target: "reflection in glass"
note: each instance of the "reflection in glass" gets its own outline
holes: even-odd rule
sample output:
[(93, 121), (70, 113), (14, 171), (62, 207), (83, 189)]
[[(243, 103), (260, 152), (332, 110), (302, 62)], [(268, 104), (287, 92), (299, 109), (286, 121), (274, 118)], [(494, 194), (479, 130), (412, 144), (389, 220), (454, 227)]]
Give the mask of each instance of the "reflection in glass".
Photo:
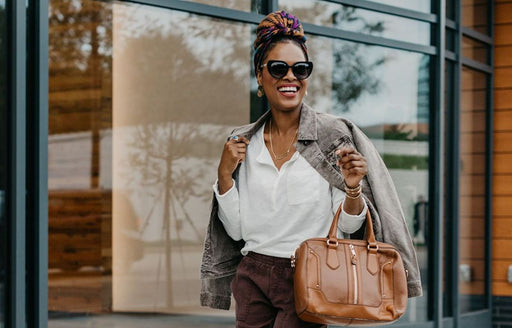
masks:
[(281, 7), (297, 16), (301, 21), (318, 25), (337, 28), (343, 30), (403, 41), (428, 45), (430, 44), (430, 27), (428, 23), (421, 22), (396, 16), (379, 13), (319, 0), (311, 1), (281, 0), (279, 3)]
[(414, 1), (404, 0), (371, 0), (374, 2), (390, 5), (403, 8), (406, 9), (418, 11), (426, 13), (430, 13), (431, 9), (431, 1), (427, 0), (418, 0)]
[(488, 58), (488, 46), (485, 44), (464, 36), (462, 40), (462, 55), (473, 60), (483, 62), (481, 63), (487, 64)]
[(462, 313), (481, 309), (485, 307), (485, 202), (486, 198), (485, 189), (485, 175), (486, 167), (485, 163), (486, 139), (486, 75), (463, 67), (462, 73), (461, 114), (460, 123), (460, 157), (461, 165), (460, 169), (459, 222), (460, 231), (459, 240), (460, 257), (459, 264), (459, 302)]
[[(113, 309), (117, 311), (204, 312), (198, 305), (200, 288), (198, 276), (205, 231), (209, 216), (211, 186), (215, 180), (216, 167), (220, 151), (231, 126), (244, 124), (249, 121), (250, 107), (250, 63), (251, 29), (247, 25), (213, 20), (180, 12), (166, 12), (134, 6), (115, 5), (114, 10), (113, 57), (113, 126), (112, 141), (113, 191)], [(134, 259), (135, 252), (128, 250), (138, 244), (143, 248), (142, 254)]]
[[(2, 96), (0, 99), (0, 328), (3, 328), (5, 324), (5, 317), (4, 313), (6, 304), (5, 298), (6, 268), (7, 253), (6, 252), (7, 244), (6, 207), (7, 151), (7, 108), (6, 97)], [(7, 95), (7, 49), (7, 45), (5, 4), (5, 0), (0, 0), (0, 95)]]
[(249, 123), (251, 92), (251, 30), (248, 25), (221, 21), (191, 14), (141, 6), (85, 0), (50, 0), (49, 161), (49, 298), (50, 326), (64, 323), (52, 313), (73, 312), (77, 313), (140, 312), (208, 313), (209, 309), (199, 307), (199, 268), (217, 163), (225, 139), (232, 127)]
[(262, 4), (262, 0), (203, 0), (185, 0), (187, 1), (199, 3), (225, 8), (243, 11), (252, 12), (262, 13), (261, 8)]
[(462, 7), (462, 25), (465, 27), (471, 28), (479, 32), (485, 34), (489, 33), (488, 23), (489, 24), (488, 20), (489, 0), (464, 0), (461, 5)]
[(307, 103), (318, 111), (330, 113), (348, 118), (358, 124), (372, 140), (381, 154), (395, 183), (416, 248), (421, 271), (425, 297), (411, 299), (409, 309), (405, 320), (416, 321), (426, 320), (428, 293), (428, 237), (428, 142), (429, 120), (429, 57), (424, 55), (313, 36), (308, 35), (308, 48), (316, 67), (309, 81)]

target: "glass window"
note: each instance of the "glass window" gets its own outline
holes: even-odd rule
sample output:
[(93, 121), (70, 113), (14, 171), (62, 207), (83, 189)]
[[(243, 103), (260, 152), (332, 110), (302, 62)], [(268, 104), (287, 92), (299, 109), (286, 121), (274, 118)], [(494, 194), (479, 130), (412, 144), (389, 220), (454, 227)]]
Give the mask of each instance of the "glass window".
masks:
[(483, 62), (481, 63), (487, 64), (488, 60), (488, 46), (485, 44), (464, 36), (462, 40), (462, 55), (473, 60)]
[[(6, 272), (7, 264), (6, 266), (7, 255), (6, 251), (7, 245), (6, 205), (7, 169), (7, 118), (7, 109), (6, 96), (0, 97), (0, 328), (5, 327), (5, 308), (6, 304), (5, 297)], [(7, 45), (5, 4), (5, 0), (0, 0), (0, 94), (7, 95), (7, 49)]]
[(430, 45), (430, 24), (391, 15), (383, 14), (361, 9), (318, 0), (310, 1), (281, 0), (279, 3), (281, 8), (291, 12), (305, 22), (323, 26), (339, 28), (348, 31), (355, 32), (392, 39), (426, 45)]
[(455, 52), (455, 46), (456, 34), (454, 30), (447, 28), (445, 30), (446, 43), (445, 45), (447, 50), (454, 52)]
[(261, 0), (249, 0), (251, 1), (243, 0), (185, 0), (187, 1), (216, 6), (231, 9), (250, 12), (255, 12), (262, 13), (261, 8), (262, 5)]
[(485, 177), (486, 167), (485, 163), (486, 139), (486, 102), (487, 96), (486, 83), (487, 75), (462, 67), (462, 80), (460, 131), (460, 152), (459, 215), (459, 248), (460, 252), (459, 269), (459, 302), (462, 313), (481, 309), (485, 307), (485, 251), (486, 247), (485, 232)]
[(414, 241), (419, 260), (425, 297), (411, 299), (409, 309), (405, 320), (422, 321), (427, 319), (428, 281), (428, 237), (428, 173), (429, 93), (429, 57), (419, 54), (308, 35), (308, 47), (316, 68), (310, 79), (306, 101), (318, 111), (327, 112), (345, 117), (355, 122), (369, 136), (380, 152), (396, 185), (410, 231)]
[(488, 12), (490, 4), (488, 0), (462, 0), (461, 7), (462, 5), (462, 25), (465, 27), (471, 28), (481, 33), (485, 34), (489, 34), (488, 23)]
[(414, 1), (404, 0), (373, 0), (373, 2), (381, 3), (394, 6), (399, 7), (406, 9), (424, 12), (425, 13), (430, 13), (431, 11), (431, 1), (427, 0), (418, 0)]
[[(86, 0), (50, 0), (49, 159), (49, 295), (50, 327), (70, 327), (70, 321), (62, 313), (156, 312), (165, 313), (212, 313), (199, 305), (199, 269), (216, 168), (223, 143), (232, 128), (249, 122), (253, 78), (251, 74), (251, 26), (187, 13), (137, 5)], [(98, 320), (86, 315), (82, 321)]]

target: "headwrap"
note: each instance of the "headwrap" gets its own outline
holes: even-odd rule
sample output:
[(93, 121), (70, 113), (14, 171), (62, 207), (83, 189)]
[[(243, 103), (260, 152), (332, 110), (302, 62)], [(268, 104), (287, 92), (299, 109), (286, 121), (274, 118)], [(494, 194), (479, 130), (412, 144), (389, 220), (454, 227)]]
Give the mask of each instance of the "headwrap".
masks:
[(298, 18), (284, 11), (277, 11), (267, 15), (260, 23), (256, 31), (256, 39), (253, 46), (255, 50), (254, 55), (254, 62), (255, 72), (257, 72), (267, 48), (274, 40), (284, 37), (288, 37), (298, 42), (302, 48), (307, 58), (307, 49), (305, 44), (306, 40), (304, 33), (303, 27)]

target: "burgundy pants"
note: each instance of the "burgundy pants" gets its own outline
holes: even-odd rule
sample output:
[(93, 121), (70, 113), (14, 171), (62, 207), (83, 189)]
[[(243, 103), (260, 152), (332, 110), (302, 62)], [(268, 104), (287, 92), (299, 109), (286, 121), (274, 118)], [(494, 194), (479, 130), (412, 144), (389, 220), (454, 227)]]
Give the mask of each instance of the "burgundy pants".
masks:
[(295, 311), (293, 288), (293, 270), (290, 265), (290, 259), (273, 257), (250, 252), (247, 256), (244, 257), (238, 267), (236, 275), (231, 284), (231, 288), (236, 302), (236, 327), (243, 328), (261, 328), (265, 327), (288, 328), (304, 327), (313, 328), (327, 326), (301, 321)]

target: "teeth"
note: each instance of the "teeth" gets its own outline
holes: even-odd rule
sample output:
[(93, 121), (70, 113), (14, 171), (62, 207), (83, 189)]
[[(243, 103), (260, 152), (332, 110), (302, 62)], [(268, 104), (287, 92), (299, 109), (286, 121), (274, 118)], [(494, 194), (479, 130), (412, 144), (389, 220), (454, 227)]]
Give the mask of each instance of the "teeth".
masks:
[(282, 87), (278, 89), (278, 91), (283, 92), (297, 92), (297, 87)]

